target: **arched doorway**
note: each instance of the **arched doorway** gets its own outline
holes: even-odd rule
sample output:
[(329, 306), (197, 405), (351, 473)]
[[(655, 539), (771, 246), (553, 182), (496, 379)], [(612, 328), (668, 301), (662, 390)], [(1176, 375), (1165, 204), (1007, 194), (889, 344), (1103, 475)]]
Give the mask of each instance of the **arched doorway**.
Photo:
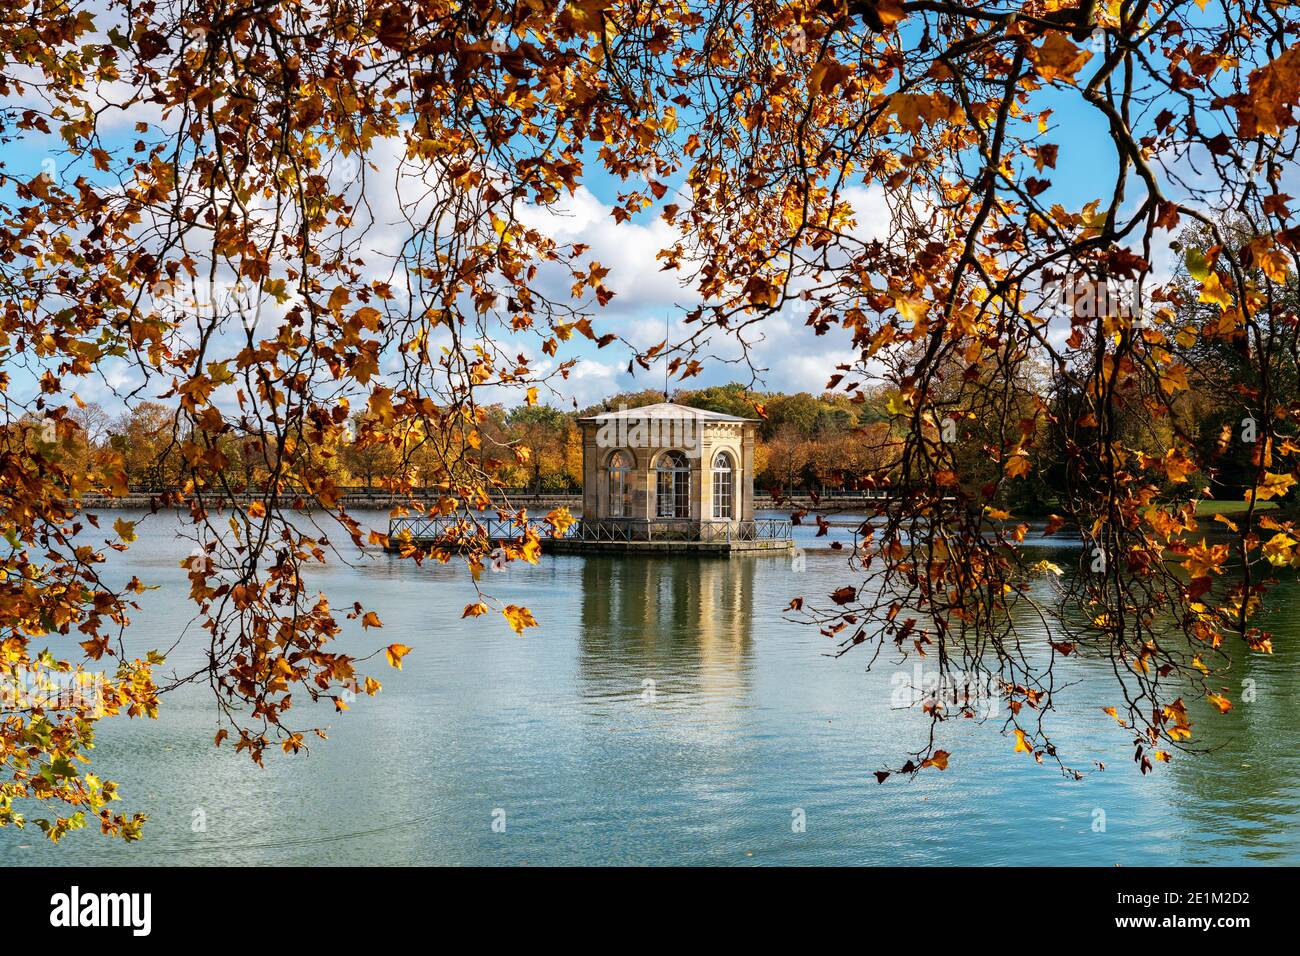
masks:
[(712, 468), (712, 515), (715, 520), (729, 520), (735, 518), (735, 467), (734, 460), (729, 452), (721, 451), (714, 458)]
[(612, 518), (633, 518), (632, 487), (632, 464), (629, 455), (622, 451), (615, 451), (609, 459), (608, 472), (608, 516)]
[(686, 457), (681, 451), (668, 451), (661, 456), (656, 467), (656, 517), (688, 519), (691, 517), (691, 469)]

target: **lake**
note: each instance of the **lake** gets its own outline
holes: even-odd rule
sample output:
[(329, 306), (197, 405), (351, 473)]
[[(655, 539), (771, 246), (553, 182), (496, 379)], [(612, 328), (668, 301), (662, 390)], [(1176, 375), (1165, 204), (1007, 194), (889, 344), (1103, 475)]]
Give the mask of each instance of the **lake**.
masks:
[[(928, 721), (917, 710), (895, 707), (895, 673), (913, 674), (917, 659), (882, 659), (868, 673), (862, 649), (835, 660), (832, 640), (782, 615), (792, 596), (825, 594), (850, 580), (843, 555), (799, 527), (796, 536), (809, 549), (802, 572), (789, 557), (679, 558), (544, 556), (539, 565), (484, 575), (485, 589), (496, 598), (529, 606), (543, 625), (517, 638), (498, 613), (464, 622), (459, 614), (474, 597), (464, 569), (410, 563), (379, 551), (311, 574), (337, 609), (358, 600), (381, 613), (383, 631), (351, 632), (343, 646), (356, 655), (395, 641), (412, 647), (401, 672), (369, 662), (384, 691), (341, 715), (320, 713), (331, 734), (300, 756), (269, 755), (265, 770), (213, 741), (216, 710), (205, 686), (166, 694), (158, 721), (111, 719), (100, 723), (94, 770), (122, 785), (120, 809), (148, 813), (144, 839), (128, 846), (87, 828), (52, 846), (36, 828), (0, 830), (0, 863), (11, 865), (139, 865), (956, 864), (1168, 865), (1300, 863), (1300, 737), (1297, 728), (1300, 587), (1290, 583), (1274, 593), (1274, 656), (1239, 657), (1226, 683), (1237, 707), (1222, 717), (1199, 703), (1190, 714), (1206, 754), (1180, 754), (1144, 778), (1133, 763), (1130, 739), (1101, 709), (1120, 702), (1106, 662), (1066, 658), (1071, 687), (1050, 724), (1073, 766), (1107, 765), (1077, 781), (1033, 760), (998, 733), (1005, 712), (988, 721), (948, 720), (939, 745), (952, 753), (949, 768), (878, 784), (871, 772), (924, 745)], [(160, 589), (143, 594), (128, 640), (129, 653), (171, 646), (191, 618), (183, 560), (192, 549), (172, 515), (121, 514), (141, 520), (131, 551), (108, 560), (111, 581), (137, 576)], [(192, 628), (167, 668), (197, 662), (203, 637)], [(1039, 545), (1043, 555), (1068, 566), (1070, 541)], [(1239, 688), (1254, 680), (1255, 701), (1242, 702)], [(50, 646), (66, 656), (73, 638), (57, 638)]]

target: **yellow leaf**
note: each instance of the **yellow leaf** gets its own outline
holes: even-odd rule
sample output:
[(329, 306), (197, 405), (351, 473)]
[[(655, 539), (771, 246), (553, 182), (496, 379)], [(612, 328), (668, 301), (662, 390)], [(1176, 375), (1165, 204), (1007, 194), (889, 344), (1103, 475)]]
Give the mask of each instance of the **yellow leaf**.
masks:
[(137, 539), (135, 531), (135, 522), (119, 518), (114, 521), (113, 528), (124, 542), (129, 544)]
[(1207, 700), (1221, 712), (1225, 714), (1233, 708), (1232, 702), (1226, 698), (1220, 695), (1211, 693), (1207, 695)]
[(1284, 533), (1279, 532), (1263, 545), (1262, 552), (1267, 561), (1275, 566), (1284, 566), (1290, 563), (1292, 555), (1292, 551), (1296, 544), (1296, 540)]
[(919, 325), (923, 323), (927, 314), (929, 305), (925, 300), (915, 297), (895, 296), (894, 301), (895, 307), (900, 315), (907, 321), (915, 325)]
[(1166, 724), (1165, 731), (1172, 740), (1183, 740), (1190, 739), (1192, 735), (1191, 726), (1186, 713), (1186, 707), (1181, 697), (1171, 704), (1164, 707), (1162, 711), (1164, 719), (1173, 725)]
[(1185, 366), (1179, 365), (1174, 365), (1160, 374), (1160, 386), (1166, 393), (1171, 395), (1180, 390), (1188, 390), (1190, 386), (1187, 380)]
[(552, 527), (554, 534), (559, 535), (563, 535), (566, 530), (576, 522), (576, 521), (566, 507), (560, 507), (549, 512), (544, 518), (544, 522)]
[(1184, 565), (1192, 578), (1206, 577), (1213, 573), (1222, 573), (1222, 565), (1227, 560), (1229, 553), (1229, 546), (1225, 544), (1208, 545), (1204, 538), (1198, 543), (1187, 547), (1187, 559)]
[(1284, 496), (1297, 481), (1291, 474), (1277, 474), (1266, 471), (1264, 481), (1257, 489), (1254, 496), (1256, 500), (1267, 500), (1274, 497)]
[(1020, 752), (1033, 753), (1033, 748), (1022, 729), (1016, 728), (1015, 731), (1016, 743), (1014, 748), (1014, 752)]
[(365, 612), (365, 614), (362, 619), (362, 624), (363, 628), (382, 628), (382, 624), (375, 611)]
[(400, 670), (402, 666), (401, 662), (403, 657), (411, 651), (411, 647), (398, 643), (396, 643), (388, 646), (385, 650), (386, 657), (390, 666)]
[(1218, 273), (1212, 273), (1203, 284), (1199, 298), (1199, 302), (1217, 304), (1222, 310), (1226, 310), (1232, 305), (1232, 298), (1228, 291), (1224, 288)]
[(506, 606), (502, 611), (510, 626), (516, 633), (521, 635), (526, 627), (538, 626), (538, 623), (528, 608), (511, 604)]
[(1179, 449), (1171, 448), (1161, 462), (1164, 470), (1170, 481), (1177, 483), (1185, 482), (1188, 475), (1196, 470), (1196, 463), (1183, 454)]

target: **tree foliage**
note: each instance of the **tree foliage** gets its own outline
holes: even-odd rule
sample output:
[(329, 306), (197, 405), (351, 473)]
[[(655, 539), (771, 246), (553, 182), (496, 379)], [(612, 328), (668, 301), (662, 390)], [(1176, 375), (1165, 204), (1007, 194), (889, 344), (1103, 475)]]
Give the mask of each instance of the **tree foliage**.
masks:
[[(574, 345), (631, 350), (631, 368), (666, 359), (680, 381), (698, 375), (718, 341), (751, 345), (776, 313), (800, 304), (813, 331), (846, 333), (855, 359), (828, 372), (827, 387), (853, 399), (884, 385), (895, 482), (909, 494), (861, 535), (854, 582), (800, 608), (849, 647), (873, 643), (937, 656), (939, 667), (991, 671), (1011, 706), (1017, 750), (1059, 761), (1042, 722), (1056, 704), (1055, 659), (1078, 652), (1110, 658), (1119, 682), (1116, 718), (1133, 737), (1143, 770), (1189, 740), (1188, 696), (1232, 706), (1213, 681), (1231, 647), (1267, 652), (1271, 638), (1253, 623), (1275, 571), (1300, 563), (1295, 527), (1246, 519), (1229, 544), (1188, 540), (1206, 451), (1177, 416), (1195, 342), (1231, 342), (1251, 374), (1240, 397), (1258, 416), (1247, 492), (1255, 502), (1287, 494), (1295, 481), (1297, 404), (1279, 389), (1279, 368), (1293, 376), (1297, 233), (1291, 208), (1300, 63), (1295, 9), (1275, 0), (983, 0), (816, 0), (728, 2), (351, 0), (171, 2), (45, 0), (0, 8), (0, 132), (8, 161), (0, 176), (3, 527), (8, 541), (0, 584), (0, 667), (23, 681), (93, 669), (108, 676), (94, 706), (8, 708), (0, 725), (0, 823), (20, 822), (24, 797), (62, 805), (45, 827), (54, 836), (96, 814), (104, 831), (135, 837), (141, 820), (108, 807), (115, 788), (79, 768), (101, 713), (154, 714), (156, 657), (127, 660), (118, 636), (132, 614), (131, 592), (105, 584), (99, 566), (134, 537), (128, 521), (108, 533), (78, 506), (86, 494), (125, 494), (130, 457), (79, 467), (81, 389), (111, 362), (129, 371), (122, 398), (167, 401), (171, 422), (150, 432), (191, 524), (198, 552), (185, 563), (211, 663), (195, 678), (211, 684), (227, 740), (259, 762), (270, 747), (297, 752), (315, 730), (295, 720), (294, 697), (336, 702), (348, 688), (379, 689), (337, 641), (348, 618), (379, 628), (379, 614), (356, 603), (341, 613), (308, 582), (335, 547), (384, 542), (341, 507), (334, 450), (349, 443), (429, 451), (425, 466), (390, 474), (395, 492), (434, 484), (441, 496), (406, 508), (505, 510), (499, 473), (517, 454), (496, 436), (485, 396), (517, 389), (528, 406), (574, 366)], [(673, 230), (658, 259), (696, 296), (683, 339), (637, 350), (601, 325), (608, 269), (543, 215), (598, 171), (626, 183), (612, 212), (618, 224), (654, 214)], [(1104, 560), (1044, 597), (1018, 547), (1026, 529), (999, 505), (1049, 440), (1066, 483), (1058, 508)], [(1108, 133), (1087, 144), (1096, 197), (1057, 200), (1066, 108), (1071, 122), (1098, 121)], [(1142, 316), (1107, 307), (1052, 317), (1062, 288), (1136, 287)], [(1156, 255), (1186, 226), (1201, 230), (1180, 283), (1159, 274)], [(259, 497), (218, 515), (212, 505), (231, 498), (234, 444)], [(981, 454), (963, 460), (944, 436), (944, 420), (977, 427)], [(934, 740), (890, 770), (948, 766)], [(1027, 651), (1019, 622), (1030, 605), (1052, 637)], [(884, 203), (883, 221), (864, 223), (853, 199), (864, 191)], [(329, 534), (291, 518), (309, 505), (333, 516)], [(536, 537), (524, 532), (508, 559), (536, 560)], [(498, 608), (517, 631), (536, 623), (525, 607)], [(1024, 386), (1045, 368), (1058, 402)], [(1220, 226), (1227, 211), (1249, 222), (1248, 236)], [(481, 592), (465, 614), (478, 617), (496, 602)], [(446, 547), (432, 558), (484, 561)], [(381, 183), (379, 155), (400, 157)]]

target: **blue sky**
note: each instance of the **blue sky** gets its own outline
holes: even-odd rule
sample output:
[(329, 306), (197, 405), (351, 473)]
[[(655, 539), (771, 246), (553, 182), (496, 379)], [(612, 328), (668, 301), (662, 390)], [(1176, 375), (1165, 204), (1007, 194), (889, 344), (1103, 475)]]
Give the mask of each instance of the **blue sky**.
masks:
[[(605, 283), (618, 293), (609, 306), (595, 314), (598, 331), (616, 331), (641, 346), (662, 340), (666, 321), (676, 336), (681, 334), (680, 316), (697, 301), (691, 289), (683, 288), (671, 273), (662, 272), (654, 254), (673, 239), (673, 231), (658, 218), (663, 203), (683, 200), (674, 194), (681, 183), (680, 173), (668, 181), (669, 196), (628, 223), (616, 225), (609, 211), (616, 194), (630, 185), (604, 172), (593, 144), (588, 145), (585, 181), (575, 194), (566, 198), (544, 219), (559, 239), (590, 244), (584, 259), (598, 260), (611, 270)], [(1053, 108), (1052, 127), (1044, 139), (1061, 145), (1057, 169), (1049, 172), (1053, 185), (1041, 199), (1076, 210), (1092, 199), (1106, 199), (1112, 190), (1116, 166), (1105, 122), (1093, 108), (1081, 108), (1076, 90), (1045, 89), (1035, 94), (1034, 109), (1045, 105)], [(855, 358), (846, 335), (836, 328), (822, 338), (812, 334), (795, 311), (766, 320), (763, 340), (754, 345), (753, 355), (763, 369), (761, 389), (820, 392), (835, 364)], [(565, 407), (588, 405), (617, 390), (663, 386), (662, 368), (629, 376), (627, 350), (616, 344), (600, 350), (576, 335), (560, 356), (580, 359), (570, 379), (543, 400)], [(3, 159), (8, 173), (25, 178), (38, 174), (51, 154), (39, 137), (6, 146)], [(111, 387), (134, 384), (127, 368), (104, 368), (107, 382), (89, 381), (77, 387), (82, 397), (111, 407), (116, 401)], [(692, 387), (749, 379), (747, 369), (719, 362), (708, 363), (704, 373), (685, 384)], [(860, 182), (852, 192), (863, 227), (869, 231), (882, 215), (881, 193), (861, 188)], [(113, 114), (116, 141), (127, 144), (136, 138), (131, 128), (136, 119), (157, 120), (155, 108), (132, 114)], [(13, 369), (15, 394), (24, 391), (23, 373)], [(719, 350), (724, 356), (737, 354), (733, 346), (720, 342)], [(83, 158), (76, 171), (94, 175)], [(376, 178), (369, 188), (381, 186), (383, 178)], [(537, 349), (528, 348), (529, 354), (541, 358)]]

